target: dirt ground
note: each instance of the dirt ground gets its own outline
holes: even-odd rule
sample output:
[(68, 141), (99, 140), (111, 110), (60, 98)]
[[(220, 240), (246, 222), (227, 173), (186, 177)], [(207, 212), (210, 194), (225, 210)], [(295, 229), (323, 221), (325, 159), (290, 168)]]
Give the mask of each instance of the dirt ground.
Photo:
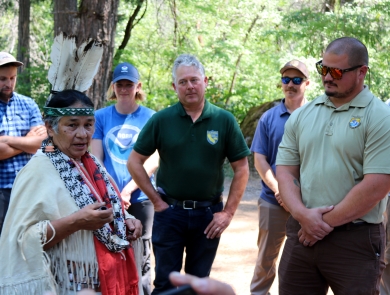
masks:
[[(257, 256), (258, 213), (257, 206), (257, 202), (260, 192), (260, 178), (256, 172), (251, 174), (246, 190), (234, 217), (230, 225), (222, 235), (217, 254), (212, 269), (210, 277), (229, 283), (235, 290), (237, 295), (250, 295), (250, 285)], [(278, 282), (277, 276), (270, 290), (271, 295), (278, 295)], [(227, 178), (225, 182), (224, 201), (227, 197), (228, 189), (230, 186), (231, 179)], [(154, 262), (152, 257), (152, 268), (154, 269)], [(327, 295), (334, 295), (331, 291)]]

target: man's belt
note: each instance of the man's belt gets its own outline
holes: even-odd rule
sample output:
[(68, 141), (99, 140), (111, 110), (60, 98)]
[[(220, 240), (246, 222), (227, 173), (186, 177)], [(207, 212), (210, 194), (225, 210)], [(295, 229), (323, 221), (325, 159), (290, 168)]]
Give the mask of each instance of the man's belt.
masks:
[(334, 227), (335, 232), (336, 231), (345, 230), (352, 230), (363, 226), (372, 225), (376, 225), (374, 224), (368, 223), (364, 221), (361, 221), (357, 222), (350, 222), (343, 225)]
[(164, 201), (170, 205), (177, 205), (183, 208), (184, 209), (189, 209), (187, 210), (193, 209), (197, 209), (209, 207), (217, 204), (223, 200), (222, 195), (219, 196), (209, 201), (202, 201), (186, 200), (180, 201), (182, 200), (177, 200), (167, 196), (164, 194), (160, 192), (161, 197)]

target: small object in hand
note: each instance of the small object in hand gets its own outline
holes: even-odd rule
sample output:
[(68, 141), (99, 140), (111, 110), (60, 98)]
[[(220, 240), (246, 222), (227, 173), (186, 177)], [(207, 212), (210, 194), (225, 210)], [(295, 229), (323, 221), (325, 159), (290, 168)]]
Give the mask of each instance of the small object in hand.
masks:
[(107, 207), (105, 206), (101, 206), (101, 207), (97, 209), (99, 210), (107, 210)]
[(130, 247), (130, 243), (127, 241), (120, 238), (116, 235), (111, 235), (111, 241), (117, 244), (125, 247), (126, 249)]

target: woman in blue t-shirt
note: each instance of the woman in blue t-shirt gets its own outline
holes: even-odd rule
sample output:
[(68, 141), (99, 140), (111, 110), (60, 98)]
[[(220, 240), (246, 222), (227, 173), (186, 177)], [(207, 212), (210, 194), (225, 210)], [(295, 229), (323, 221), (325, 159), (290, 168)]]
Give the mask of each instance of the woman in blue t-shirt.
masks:
[[(104, 165), (119, 187), (127, 211), (141, 221), (143, 226), (144, 258), (142, 266), (142, 279), (144, 292), (146, 295), (151, 294), (151, 275), (150, 270), (151, 236), (154, 211), (153, 205), (144, 193), (139, 189), (137, 185), (133, 180), (126, 166), (127, 161), (139, 134), (143, 127), (155, 111), (138, 104), (138, 101), (144, 100), (146, 96), (141, 87), (140, 77), (137, 69), (131, 63), (121, 63), (115, 69), (113, 75), (113, 79), (107, 94), (108, 100), (116, 100), (115, 104), (99, 110), (95, 111), (95, 132), (92, 138), (91, 151)], [(158, 166), (158, 154), (156, 153), (146, 161), (144, 166), (154, 184), (154, 178), (153, 174)]]

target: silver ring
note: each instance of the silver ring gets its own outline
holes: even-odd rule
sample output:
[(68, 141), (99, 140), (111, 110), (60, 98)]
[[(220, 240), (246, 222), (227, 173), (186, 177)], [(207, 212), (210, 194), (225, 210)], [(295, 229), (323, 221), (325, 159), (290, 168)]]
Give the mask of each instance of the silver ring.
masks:
[(309, 244), (311, 243), (305, 240), (304, 242), (305, 244)]

